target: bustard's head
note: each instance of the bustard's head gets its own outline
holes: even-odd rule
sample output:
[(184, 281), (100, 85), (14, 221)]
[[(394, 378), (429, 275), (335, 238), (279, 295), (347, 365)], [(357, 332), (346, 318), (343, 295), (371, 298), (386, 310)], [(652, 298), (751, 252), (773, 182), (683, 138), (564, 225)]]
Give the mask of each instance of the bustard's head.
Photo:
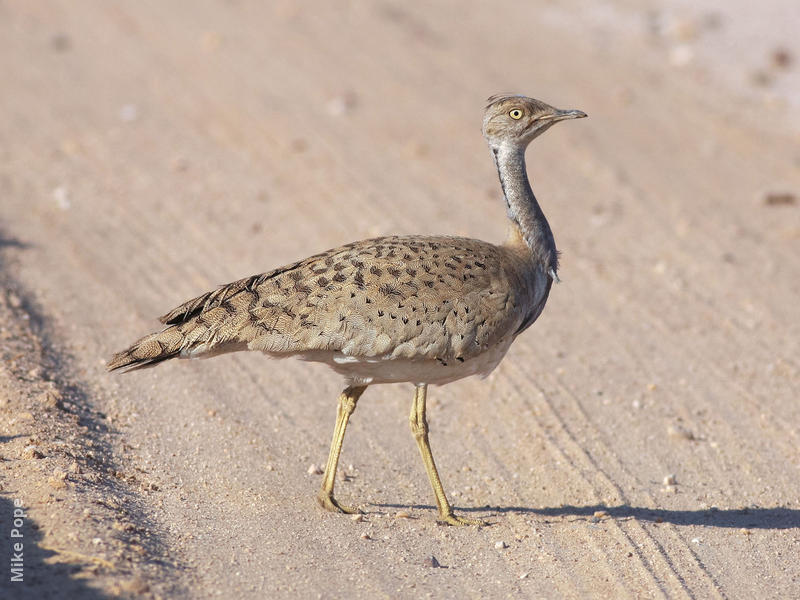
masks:
[(483, 133), (492, 148), (510, 145), (523, 149), (535, 138), (551, 127), (555, 123), (562, 120), (587, 117), (584, 112), (577, 110), (560, 110), (538, 100), (518, 95), (496, 95), (489, 98), (484, 114), (483, 123)]

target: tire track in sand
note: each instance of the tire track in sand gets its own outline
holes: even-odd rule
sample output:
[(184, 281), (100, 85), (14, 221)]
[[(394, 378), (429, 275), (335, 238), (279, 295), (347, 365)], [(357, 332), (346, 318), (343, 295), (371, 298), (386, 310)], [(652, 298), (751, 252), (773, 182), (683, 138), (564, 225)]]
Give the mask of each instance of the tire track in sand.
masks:
[[(520, 391), (532, 386), (539, 391), (548, 415), (555, 423), (555, 433), (551, 433), (540, 418), (534, 417), (535, 427), (549, 446), (579, 477), (598, 499), (617, 497), (622, 504), (634, 508), (638, 505), (656, 507), (656, 501), (650, 494), (643, 490), (646, 486), (624, 467), (607, 444), (602, 441), (598, 432), (573, 394), (557, 379), (547, 382), (557, 386), (569, 402), (569, 407), (563, 405), (557, 406), (551, 396), (538, 384), (530, 380), (514, 362), (506, 366), (512, 389)], [(703, 597), (726, 598), (719, 584), (692, 549), (678, 534), (674, 525), (661, 523), (657, 530), (646, 527), (636, 519), (621, 520), (612, 518), (611, 522), (629, 549), (637, 557), (641, 574), (651, 581), (665, 597), (675, 597), (676, 592), (688, 598)], [(594, 446), (600, 449), (604, 460), (602, 464), (589, 453), (574, 430), (588, 432)], [(641, 489), (634, 498), (628, 498), (622, 487)], [(532, 402), (520, 393), (520, 399), (535, 416)], [(609, 564), (613, 560), (606, 551), (594, 547)], [(686, 567), (691, 569), (690, 573), (681, 572)], [(672, 557), (677, 551), (679, 560)]]

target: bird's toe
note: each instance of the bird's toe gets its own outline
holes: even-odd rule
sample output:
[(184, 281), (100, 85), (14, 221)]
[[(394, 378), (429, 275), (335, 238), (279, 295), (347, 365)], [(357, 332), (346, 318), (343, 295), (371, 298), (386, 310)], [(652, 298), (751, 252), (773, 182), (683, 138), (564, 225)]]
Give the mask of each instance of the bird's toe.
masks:
[(317, 495), (317, 503), (324, 509), (333, 512), (338, 512), (348, 514), (357, 514), (362, 512), (358, 508), (345, 505), (342, 504), (334, 498), (332, 494), (328, 494), (323, 490), (321, 490)]

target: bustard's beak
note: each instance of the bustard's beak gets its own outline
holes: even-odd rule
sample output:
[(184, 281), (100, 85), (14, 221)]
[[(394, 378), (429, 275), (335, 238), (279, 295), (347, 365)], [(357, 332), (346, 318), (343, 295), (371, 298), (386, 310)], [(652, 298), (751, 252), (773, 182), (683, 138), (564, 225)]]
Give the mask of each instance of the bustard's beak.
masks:
[(540, 119), (544, 119), (551, 120), (554, 122), (570, 119), (583, 118), (587, 117), (588, 115), (582, 111), (578, 110), (562, 110), (557, 109), (550, 115), (540, 117)]

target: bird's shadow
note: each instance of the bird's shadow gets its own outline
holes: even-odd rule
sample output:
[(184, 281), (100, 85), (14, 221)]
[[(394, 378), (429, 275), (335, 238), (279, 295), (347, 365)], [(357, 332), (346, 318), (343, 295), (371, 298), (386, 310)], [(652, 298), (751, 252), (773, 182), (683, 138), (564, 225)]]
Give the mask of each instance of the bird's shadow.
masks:
[[(800, 528), (800, 510), (781, 507), (764, 508), (760, 507), (748, 507), (740, 509), (718, 509), (714, 507), (696, 510), (672, 510), (637, 507), (626, 505), (608, 506), (601, 504), (583, 506), (566, 505), (558, 507), (537, 508), (510, 506), (454, 507), (455, 513), (484, 513), (484, 517), (494, 514), (532, 514), (547, 517), (575, 518), (589, 520), (597, 517), (601, 511), (611, 518), (619, 520), (631, 519), (657, 523), (669, 523), (681, 526), (699, 525), (709, 527), (774, 530)], [(434, 506), (414, 504), (384, 504), (373, 504), (376, 508), (393, 509), (426, 509), (435, 510)]]

